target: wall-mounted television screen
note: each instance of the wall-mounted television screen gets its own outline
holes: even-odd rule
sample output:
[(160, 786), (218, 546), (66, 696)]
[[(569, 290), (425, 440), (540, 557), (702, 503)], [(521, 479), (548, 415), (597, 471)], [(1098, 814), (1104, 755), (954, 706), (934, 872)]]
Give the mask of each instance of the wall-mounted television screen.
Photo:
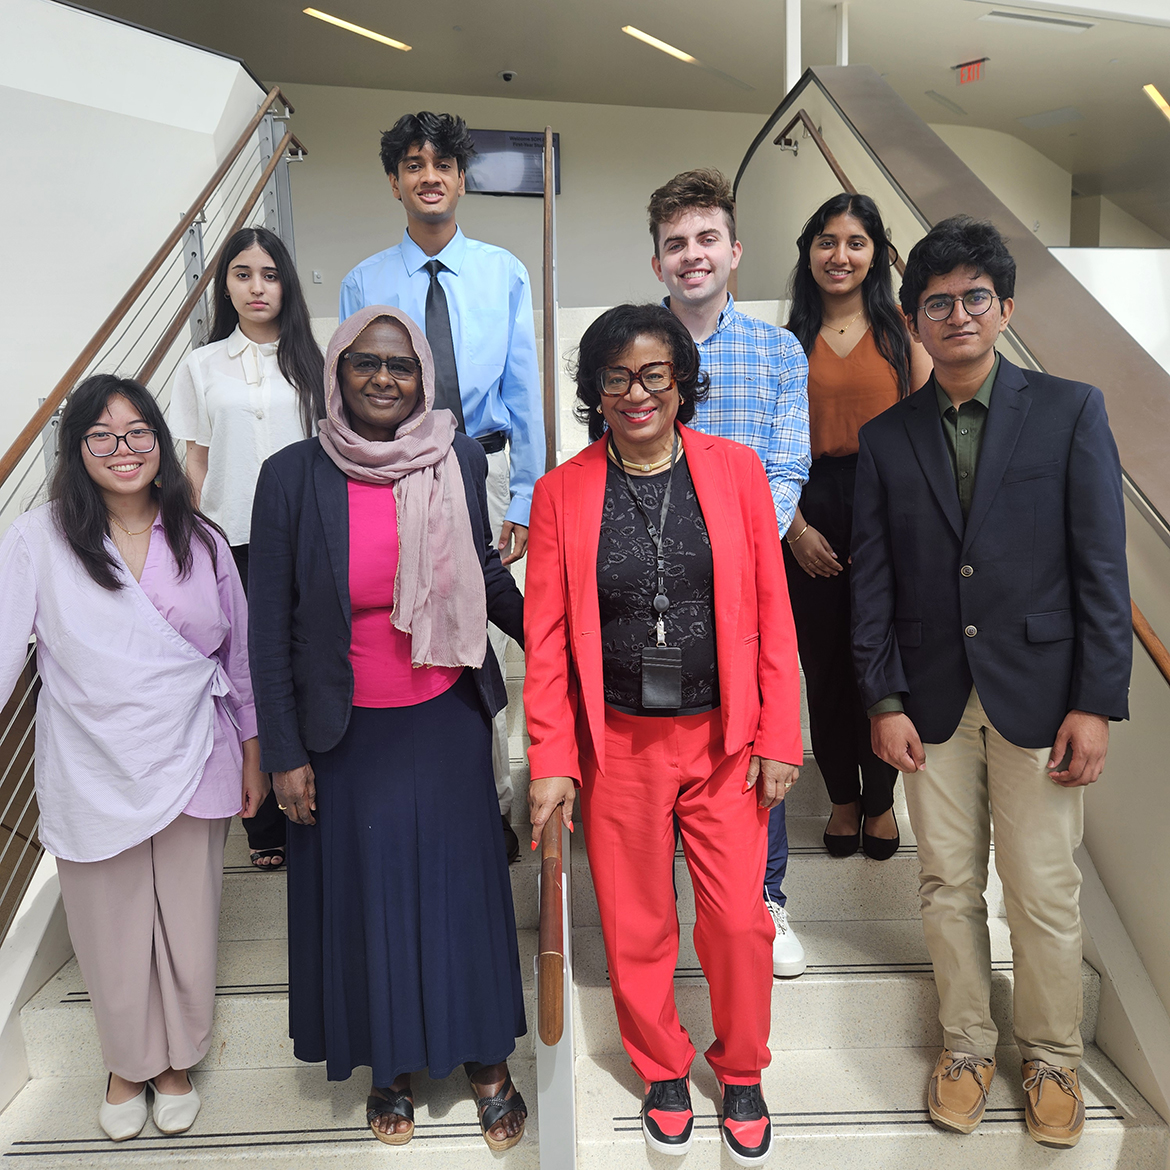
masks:
[[(500, 195), (544, 195), (543, 156), (544, 132), (520, 132), (471, 129), (470, 133), (477, 152), (469, 160), (466, 172), (466, 192)], [(560, 195), (560, 154), (559, 133), (554, 133), (555, 178), (555, 193)]]

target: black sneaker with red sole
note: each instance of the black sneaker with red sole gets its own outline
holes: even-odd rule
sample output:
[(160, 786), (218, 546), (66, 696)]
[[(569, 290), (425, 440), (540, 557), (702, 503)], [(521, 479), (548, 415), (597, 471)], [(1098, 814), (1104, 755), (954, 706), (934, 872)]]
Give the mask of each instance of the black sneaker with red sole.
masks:
[(686, 1154), (692, 1145), (694, 1122), (688, 1083), (686, 1077), (674, 1080), (656, 1081), (651, 1083), (644, 1099), (642, 1110), (642, 1122), (645, 1141), (648, 1147), (657, 1152), (670, 1155)]
[(733, 1161), (742, 1166), (753, 1166), (763, 1162), (770, 1155), (772, 1146), (772, 1129), (768, 1110), (762, 1096), (761, 1085), (757, 1083), (748, 1085), (722, 1084), (723, 1101), (722, 1138)]

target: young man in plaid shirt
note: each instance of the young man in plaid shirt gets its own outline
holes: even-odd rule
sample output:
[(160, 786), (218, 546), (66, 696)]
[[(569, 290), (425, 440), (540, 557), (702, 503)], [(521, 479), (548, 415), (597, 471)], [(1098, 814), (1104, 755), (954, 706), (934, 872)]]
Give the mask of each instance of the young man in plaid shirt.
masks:
[[(653, 193), (648, 208), (651, 234), (654, 242), (653, 270), (669, 291), (664, 303), (693, 335), (711, 383), (709, 398), (697, 406), (692, 428), (745, 444), (757, 453), (769, 478), (780, 534), (790, 527), (810, 465), (807, 390), (807, 363), (802, 347), (790, 332), (739, 313), (727, 288), (730, 273), (736, 268), (743, 248), (736, 238), (734, 205), (729, 181), (717, 170), (702, 169), (681, 173)], [(772, 960), (775, 975), (799, 976), (807, 967), (803, 947), (788, 922), (782, 885), (789, 857), (784, 803), (770, 813), (768, 858), (763, 896), (777, 927)]]

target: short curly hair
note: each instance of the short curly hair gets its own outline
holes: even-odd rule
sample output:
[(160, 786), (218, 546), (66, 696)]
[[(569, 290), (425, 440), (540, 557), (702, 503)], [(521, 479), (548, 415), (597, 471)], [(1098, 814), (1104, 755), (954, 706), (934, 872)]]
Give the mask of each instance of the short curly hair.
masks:
[(701, 168), (679, 174), (653, 192), (648, 206), (649, 228), (654, 244), (655, 257), (659, 255), (659, 228), (684, 212), (696, 210), (718, 210), (723, 212), (727, 223), (731, 244), (736, 242), (735, 206), (730, 183), (720, 170), (712, 168)]
[(427, 111), (422, 111), (417, 114), (403, 114), (391, 129), (382, 132), (380, 143), (380, 159), (387, 175), (397, 175), (398, 165), (413, 146), (429, 143), (439, 158), (455, 158), (460, 173), (465, 172), (468, 160), (475, 152), (474, 144), (465, 122), (461, 117), (447, 113), (437, 114)]
[(957, 215), (938, 222), (909, 252), (898, 298), (903, 312), (909, 318), (916, 316), (920, 299), (932, 276), (943, 276), (957, 269), (973, 269), (991, 278), (997, 297), (1008, 299), (1014, 295), (1016, 264), (1001, 233), (988, 221), (977, 220), (967, 215)]
[(589, 439), (600, 439), (607, 429), (604, 419), (597, 409), (600, 404), (599, 373), (605, 367), (613, 363), (617, 356), (642, 335), (658, 337), (670, 347), (679, 397), (678, 422), (686, 424), (694, 417), (696, 403), (706, 400), (709, 390), (709, 377), (701, 370), (699, 350), (686, 327), (666, 308), (659, 304), (623, 304), (610, 309), (595, 320), (586, 330), (579, 345), (577, 360), (571, 371), (576, 383), (578, 404), (575, 409), (576, 418), (588, 427)]

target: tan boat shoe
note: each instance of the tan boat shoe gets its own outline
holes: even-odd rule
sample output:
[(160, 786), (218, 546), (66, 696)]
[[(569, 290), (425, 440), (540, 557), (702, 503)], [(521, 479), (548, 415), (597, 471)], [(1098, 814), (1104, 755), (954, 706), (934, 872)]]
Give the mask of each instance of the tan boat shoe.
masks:
[(1022, 1065), (1023, 1086), (1026, 1095), (1025, 1118), (1029, 1134), (1037, 1143), (1050, 1148), (1068, 1148), (1076, 1145), (1082, 1135), (1085, 1119), (1085, 1110), (1076, 1070), (1065, 1068), (1039, 1061), (1025, 1061)]
[(941, 1128), (964, 1134), (972, 1133), (982, 1119), (990, 1086), (996, 1070), (995, 1059), (955, 1053), (945, 1048), (937, 1061), (928, 1086), (928, 1105), (932, 1121)]

